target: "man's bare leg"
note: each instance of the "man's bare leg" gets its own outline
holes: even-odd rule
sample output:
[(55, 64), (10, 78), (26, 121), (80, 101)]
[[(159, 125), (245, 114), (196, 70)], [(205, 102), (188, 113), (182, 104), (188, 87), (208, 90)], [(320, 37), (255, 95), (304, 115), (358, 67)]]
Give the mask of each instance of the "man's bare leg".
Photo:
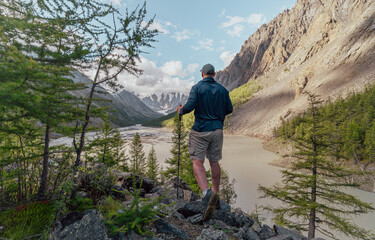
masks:
[(208, 184), (207, 180), (206, 171), (204, 165), (203, 166), (204, 161), (196, 159), (193, 159), (193, 172), (196, 180), (202, 192), (207, 189), (208, 189)]
[(219, 162), (213, 162), (209, 161), (210, 163), (212, 179), (212, 188), (213, 192), (218, 193), (219, 193), (219, 189), (221, 177), (221, 168), (219, 164)]

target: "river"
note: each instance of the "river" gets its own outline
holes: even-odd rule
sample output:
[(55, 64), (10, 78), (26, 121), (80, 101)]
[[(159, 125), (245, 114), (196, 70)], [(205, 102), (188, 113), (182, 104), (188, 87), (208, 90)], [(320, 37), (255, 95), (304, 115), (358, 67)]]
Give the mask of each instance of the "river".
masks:
[[(281, 168), (276, 167), (268, 164), (278, 157), (276, 154), (263, 149), (261, 140), (253, 138), (242, 136), (224, 135), (223, 159), (220, 161), (224, 169), (228, 171), (230, 178), (236, 179), (235, 189), (238, 196), (236, 202), (233, 206), (234, 208), (239, 207), (245, 212), (250, 213), (254, 211), (256, 206), (267, 205), (269, 204), (274, 206), (279, 203), (269, 199), (264, 199), (260, 198), (261, 193), (257, 191), (258, 185), (271, 186), (281, 181)], [(172, 134), (169, 130), (154, 128), (147, 128), (139, 126), (120, 128), (121, 135), (129, 144), (136, 131), (140, 134), (144, 147), (145, 152), (147, 155), (153, 145), (158, 159), (162, 166), (165, 166), (164, 160), (171, 156), (170, 151), (172, 144), (171, 138)], [(375, 231), (375, 213), (363, 214), (352, 219), (355, 223), (364, 228)], [(350, 189), (350, 193), (357, 196), (363, 201), (370, 202), (375, 206), (375, 194), (357, 189)], [(265, 218), (264, 223), (271, 224), (271, 215), (264, 212), (260, 212), (261, 217)], [(53, 145), (71, 142), (67, 137), (53, 141)], [(339, 239), (346, 240), (352, 239), (340, 235)], [(96, 133), (90, 133), (88, 137), (90, 140)], [(209, 166), (206, 160), (205, 167), (209, 170)]]

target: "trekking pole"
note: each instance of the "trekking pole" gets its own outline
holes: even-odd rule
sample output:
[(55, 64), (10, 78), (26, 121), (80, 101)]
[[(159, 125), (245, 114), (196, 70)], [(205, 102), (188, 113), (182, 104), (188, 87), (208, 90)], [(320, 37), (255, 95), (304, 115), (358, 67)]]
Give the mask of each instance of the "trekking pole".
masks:
[(180, 153), (181, 137), (181, 116), (182, 115), (178, 114), (178, 119), (179, 117), (178, 122), (178, 157), (177, 161), (178, 159), (177, 166), (177, 186), (176, 184), (177, 199), (178, 201), (179, 195), (179, 181), (180, 183), (179, 178), (180, 161)]

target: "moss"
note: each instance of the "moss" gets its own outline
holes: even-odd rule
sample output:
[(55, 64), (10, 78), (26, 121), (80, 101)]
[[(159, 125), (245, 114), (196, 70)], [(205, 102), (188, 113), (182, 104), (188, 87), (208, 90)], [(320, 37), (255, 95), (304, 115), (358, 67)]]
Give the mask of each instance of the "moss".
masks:
[(19, 206), (16, 208), (4, 211), (5, 212), (0, 213), (0, 225), (3, 229), (0, 232), (0, 236), (5, 238), (17, 240), (32, 236), (35, 236), (28, 239), (38, 239), (42, 236), (45, 231), (49, 229), (52, 224), (53, 220), (54, 212), (53, 203), (46, 201), (41, 202), (32, 203), (25, 205)]

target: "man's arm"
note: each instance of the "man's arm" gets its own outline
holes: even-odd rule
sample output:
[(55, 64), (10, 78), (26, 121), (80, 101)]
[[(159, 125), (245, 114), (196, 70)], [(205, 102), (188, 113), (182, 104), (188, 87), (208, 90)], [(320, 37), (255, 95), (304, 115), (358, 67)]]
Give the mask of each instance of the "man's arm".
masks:
[(177, 107), (177, 110), (178, 114), (183, 115), (190, 112), (194, 110), (197, 103), (197, 94), (195, 90), (195, 86), (193, 86), (190, 92), (189, 97), (185, 105)]

